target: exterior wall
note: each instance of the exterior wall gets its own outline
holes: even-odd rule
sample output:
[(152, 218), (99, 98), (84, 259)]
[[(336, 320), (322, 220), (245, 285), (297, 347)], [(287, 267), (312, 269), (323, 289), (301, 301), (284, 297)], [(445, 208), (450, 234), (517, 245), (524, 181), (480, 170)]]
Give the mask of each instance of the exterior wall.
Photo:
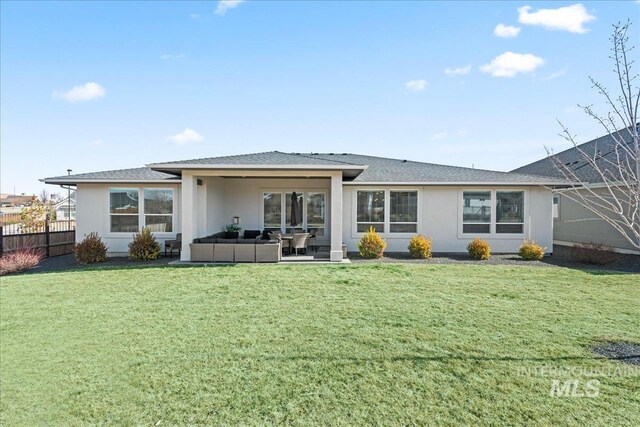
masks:
[(560, 195), (558, 210), (558, 218), (554, 219), (553, 237), (555, 241), (566, 244), (581, 243), (595, 243), (608, 245), (623, 251), (631, 251), (635, 253), (640, 253), (637, 249), (632, 246), (620, 233), (603, 220), (597, 217), (591, 212), (576, 202), (564, 196)]
[[(481, 187), (438, 186), (372, 187), (345, 185), (343, 196), (343, 240), (349, 251), (357, 251), (357, 243), (362, 234), (356, 232), (356, 190), (380, 190), (401, 189), (418, 191), (418, 233), (431, 238), (434, 252), (466, 252), (466, 246), (475, 237), (480, 237), (488, 241), (495, 253), (503, 252), (508, 253), (516, 252), (525, 238), (534, 240), (550, 252), (552, 248), (552, 192), (542, 187)], [(517, 236), (498, 235), (494, 234), (474, 235), (462, 234), (462, 190), (525, 190), (525, 213), (524, 234)], [(387, 243), (387, 252), (406, 252), (409, 240), (414, 233), (401, 234), (391, 233), (382, 233)]]
[(175, 184), (150, 184), (138, 183), (134, 184), (118, 183), (112, 184), (78, 184), (77, 188), (76, 205), (77, 214), (76, 227), (76, 240), (81, 241), (85, 235), (95, 231), (100, 235), (107, 246), (110, 255), (126, 255), (128, 251), (128, 245), (133, 238), (133, 233), (110, 233), (109, 205), (109, 188), (174, 188), (174, 208), (173, 233), (156, 233), (156, 236), (162, 247), (164, 240), (175, 238), (176, 233), (180, 232), (180, 186)]
[(330, 179), (314, 178), (236, 178), (202, 177), (202, 187), (205, 187), (206, 200), (199, 195), (198, 206), (206, 205), (204, 228), (198, 227), (197, 236), (201, 237), (221, 231), (226, 224), (232, 223), (235, 216), (240, 217), (241, 221), (240, 225), (243, 230), (262, 230), (263, 206), (263, 198), (262, 193), (266, 191), (322, 191), (326, 193), (326, 216), (325, 221), (327, 233), (326, 241), (330, 233), (330, 206), (331, 202)]

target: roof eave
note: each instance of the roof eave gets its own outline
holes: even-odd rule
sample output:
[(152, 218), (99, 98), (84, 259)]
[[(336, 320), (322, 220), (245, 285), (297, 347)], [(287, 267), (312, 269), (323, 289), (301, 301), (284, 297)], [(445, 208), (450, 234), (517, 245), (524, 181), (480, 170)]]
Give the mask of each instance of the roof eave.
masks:
[(38, 181), (42, 182), (46, 184), (59, 185), (75, 185), (79, 184), (102, 183), (181, 183), (180, 179), (173, 178), (161, 179), (71, 179), (53, 179), (45, 178)]

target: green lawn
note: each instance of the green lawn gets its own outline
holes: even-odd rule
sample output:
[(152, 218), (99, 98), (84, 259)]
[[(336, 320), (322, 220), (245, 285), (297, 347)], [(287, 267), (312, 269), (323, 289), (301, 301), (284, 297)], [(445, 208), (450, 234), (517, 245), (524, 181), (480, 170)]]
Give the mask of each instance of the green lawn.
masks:
[(4, 277), (0, 286), (0, 425), (132, 424), (136, 425), (215, 424), (238, 425), (290, 424), (297, 425), (407, 424), (546, 425), (640, 425), (640, 376), (601, 376), (598, 398), (549, 397), (552, 380), (575, 377), (528, 374), (522, 370), (540, 368), (594, 368), (627, 366), (594, 357), (589, 347), (594, 340), (611, 338), (640, 342), (640, 275), (598, 274), (560, 268), (400, 264), (368, 265), (244, 265), (221, 267), (106, 269)]

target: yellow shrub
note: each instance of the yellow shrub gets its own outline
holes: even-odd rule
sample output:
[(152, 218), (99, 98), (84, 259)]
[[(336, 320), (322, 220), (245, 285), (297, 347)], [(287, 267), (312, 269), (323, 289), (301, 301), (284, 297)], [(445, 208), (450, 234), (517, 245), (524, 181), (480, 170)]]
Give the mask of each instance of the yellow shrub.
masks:
[(525, 240), (519, 249), (519, 255), (525, 260), (539, 260), (543, 259), (546, 247), (545, 249), (539, 245), (534, 241), (529, 241)]
[(129, 244), (129, 259), (136, 261), (148, 261), (157, 259), (160, 254), (160, 246), (155, 237), (148, 227), (144, 227), (140, 233), (134, 234), (133, 240)]
[(477, 238), (468, 244), (467, 249), (470, 255), (473, 259), (482, 260), (488, 260), (491, 256), (491, 252), (490, 245), (485, 241), (481, 239)]
[(415, 258), (430, 259), (432, 255), (431, 252), (431, 239), (425, 237), (421, 235), (416, 235), (411, 238), (408, 248), (411, 255)]
[(385, 249), (387, 245), (384, 239), (377, 233), (373, 227), (371, 227), (368, 232), (364, 233), (358, 244), (358, 248), (362, 257), (367, 259), (382, 258)]

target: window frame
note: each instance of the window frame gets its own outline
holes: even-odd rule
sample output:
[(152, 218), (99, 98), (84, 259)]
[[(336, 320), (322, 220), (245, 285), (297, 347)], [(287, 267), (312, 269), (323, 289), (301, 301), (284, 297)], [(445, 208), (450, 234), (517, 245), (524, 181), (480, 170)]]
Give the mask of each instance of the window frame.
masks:
[[(178, 221), (179, 193), (178, 189), (174, 187), (141, 185), (143, 186), (107, 186), (106, 197), (107, 218), (106, 223), (107, 236), (117, 238), (117, 237), (128, 238), (133, 234), (141, 231), (146, 225), (146, 218), (144, 202), (144, 189), (171, 191), (172, 195), (172, 214), (147, 214), (150, 216), (171, 216), (171, 225), (172, 231), (156, 232), (151, 232), (155, 235), (161, 238), (165, 238), (173, 236), (180, 231), (177, 228)], [(138, 194), (138, 214), (111, 214), (111, 199), (110, 201), (111, 190), (136, 190)], [(111, 226), (111, 215), (126, 216), (138, 216), (138, 224), (137, 231), (133, 232), (130, 231), (126, 232), (112, 231)]]
[[(411, 186), (405, 187), (400, 186), (382, 187), (354, 187), (352, 193), (352, 200), (351, 204), (352, 210), (352, 220), (351, 237), (354, 239), (360, 239), (365, 232), (359, 232), (357, 228), (358, 224), (367, 224), (371, 222), (357, 222), (357, 203), (359, 191), (371, 192), (382, 191), (385, 195), (384, 220), (383, 232), (378, 233), (386, 239), (406, 239), (422, 232), (422, 222), (421, 222), (423, 206), (422, 207), (423, 200), (422, 187)], [(391, 225), (390, 218), (391, 209), (390, 192), (416, 192), (417, 198), (417, 219), (415, 232), (390, 232)], [(405, 223), (395, 222), (392, 224), (403, 224)]]
[[(481, 236), (485, 236), (490, 235), (495, 231), (496, 213), (495, 211), (496, 207), (496, 201), (494, 192), (490, 190), (482, 189), (463, 189), (461, 192), (461, 201), (462, 203), (460, 208), (462, 213), (461, 218), (461, 230), (462, 234), (467, 235), (475, 234)], [(489, 222), (464, 222), (464, 211), (465, 193), (473, 193), (489, 193), (490, 204), (489, 205)], [(475, 224), (489, 225), (489, 231), (486, 233), (476, 232), (468, 233), (464, 231), (464, 225), (473, 225)]]
[(552, 197), (552, 219), (555, 220), (560, 220), (560, 194), (553, 194)]
[[(529, 192), (527, 188), (518, 187), (508, 188), (489, 188), (483, 187), (479, 188), (469, 187), (464, 187), (459, 189), (458, 198), (458, 239), (472, 239), (477, 237), (481, 238), (500, 239), (522, 239), (528, 235), (528, 223), (527, 218), (529, 211)], [(463, 232), (463, 218), (464, 192), (491, 192), (491, 214), (490, 233), (467, 233)], [(523, 229), (522, 233), (496, 233), (497, 217), (497, 192), (522, 192), (524, 197), (523, 204), (523, 223), (499, 223), (502, 224), (523, 224)]]
[[(526, 194), (524, 190), (515, 190), (507, 189), (509, 190), (495, 189), (495, 212), (494, 210), (495, 217), (495, 228), (494, 230), (496, 235), (525, 235), (525, 224), (526, 220), (525, 209), (525, 204)], [(522, 222), (498, 222), (498, 193), (522, 193), (523, 200), (522, 201)], [(522, 233), (498, 233), (497, 228), (498, 224), (515, 225), (522, 225)]]
[(309, 193), (319, 193), (323, 195), (325, 204), (324, 223), (322, 227), (317, 227), (323, 229), (323, 235), (317, 237), (319, 241), (328, 239), (329, 233), (330, 200), (327, 198), (330, 191), (325, 188), (300, 188), (296, 189), (287, 187), (288, 188), (269, 189), (271, 188), (261, 188), (259, 194), (260, 226), (261, 230), (265, 230), (264, 213), (264, 194), (280, 194), (281, 198), (280, 204), (281, 214), (280, 229), (282, 233), (286, 232), (287, 228), (292, 228), (287, 225), (286, 205), (287, 201), (286, 193), (291, 193), (295, 191), (298, 195), (302, 195), (302, 201), (303, 221), (296, 228), (308, 229), (308, 207)]
[[(388, 233), (393, 235), (402, 234), (415, 234), (418, 232), (418, 228), (419, 220), (418, 222), (419, 202), (420, 199), (418, 190), (402, 189), (390, 189), (388, 193), (389, 211), (389, 229)], [(391, 218), (391, 193), (415, 193), (416, 197), (416, 221), (411, 222), (405, 221), (392, 221)], [(415, 225), (415, 230), (407, 232), (408, 231), (396, 232), (391, 230), (391, 225), (397, 225)]]
[[(358, 225), (363, 224), (368, 224), (377, 225), (381, 224), (383, 228), (381, 232), (378, 231), (379, 234), (385, 234), (388, 229), (387, 224), (387, 220), (389, 217), (389, 206), (387, 194), (387, 191), (382, 189), (356, 189), (355, 194), (354, 212), (355, 216), (355, 227), (354, 229), (356, 233), (361, 234), (365, 233), (367, 231), (358, 231)], [(358, 192), (374, 193), (379, 192), (383, 192), (383, 221), (380, 222), (376, 221), (358, 221)]]

